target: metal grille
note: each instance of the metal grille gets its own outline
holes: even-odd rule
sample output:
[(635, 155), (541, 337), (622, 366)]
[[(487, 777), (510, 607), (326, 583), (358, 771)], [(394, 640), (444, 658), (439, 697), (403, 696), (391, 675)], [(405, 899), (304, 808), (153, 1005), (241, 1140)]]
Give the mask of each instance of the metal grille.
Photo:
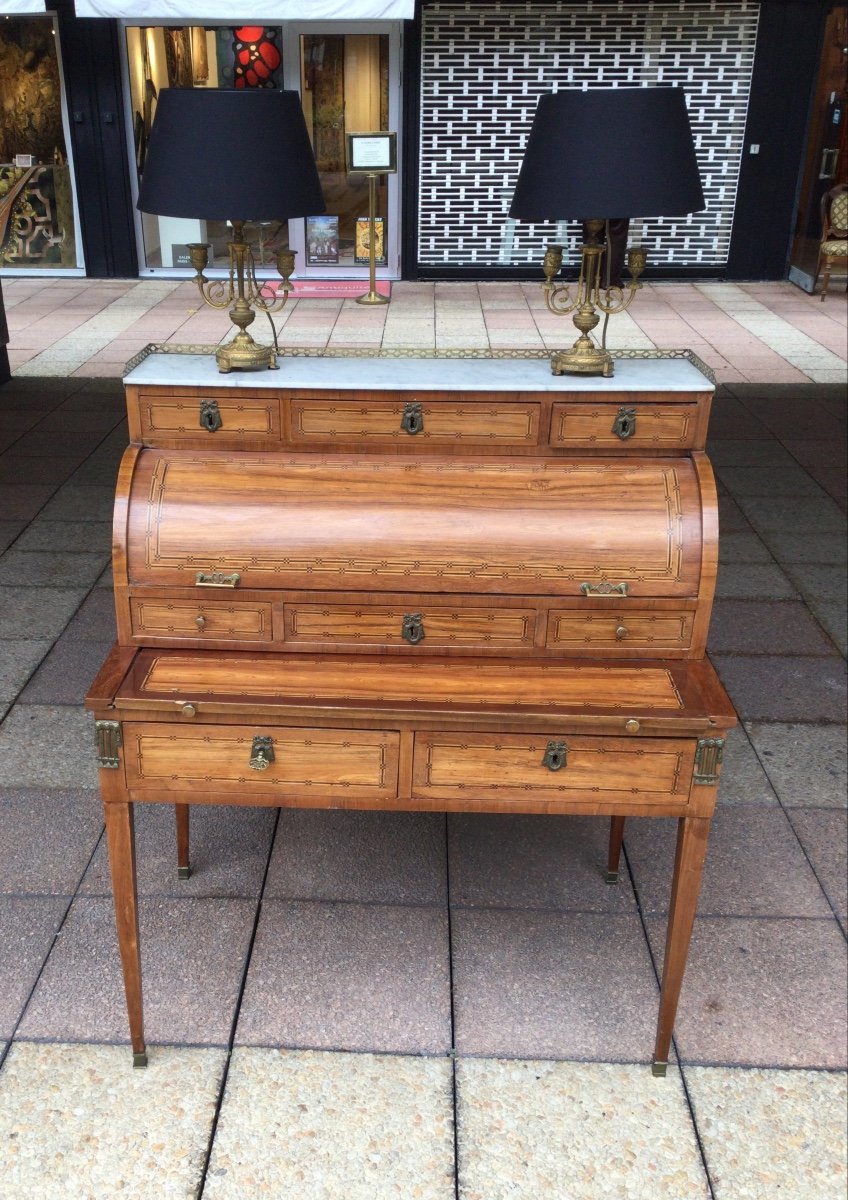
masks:
[(685, 90), (707, 204), (706, 211), (681, 218), (641, 221), (641, 239), (654, 265), (717, 266), (727, 261), (742, 150), (760, 3), (744, 0), (729, 3), (651, 0), (637, 6), (622, 0), (522, 2), (435, 0), (423, 8), (420, 183), (418, 250), (421, 265), (490, 266), (539, 262), (548, 241), (563, 242), (567, 258), (574, 262), (578, 226), (510, 222), (507, 213), (538, 96), (564, 87), (678, 85)]

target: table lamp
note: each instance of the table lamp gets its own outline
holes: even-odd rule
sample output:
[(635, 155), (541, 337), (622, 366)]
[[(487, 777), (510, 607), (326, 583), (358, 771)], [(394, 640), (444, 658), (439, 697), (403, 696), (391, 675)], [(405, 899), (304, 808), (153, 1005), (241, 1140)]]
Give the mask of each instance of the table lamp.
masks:
[(277, 347), (258, 345), (247, 331), (257, 311), (278, 312), (287, 301), (295, 255), (287, 249), (277, 252), (277, 268), (282, 278), (281, 295), (266, 296), (255, 276), (253, 254), (244, 237), (244, 222), (288, 219), (323, 213), (326, 207), (298, 95), (295, 91), (175, 89), (160, 91), (136, 207), (158, 215), (228, 221), (232, 226), (232, 239), (228, 244), (229, 278), (209, 281), (204, 275), (209, 247), (205, 244), (188, 245), (196, 283), (204, 301), (214, 308), (230, 308), (229, 316), (239, 331), (230, 343), (219, 347), (215, 358), (221, 371), (277, 366)]
[(588, 337), (600, 320), (599, 311), (608, 315), (625, 311), (638, 289), (647, 254), (641, 247), (629, 249), (628, 269), (632, 278), (627, 287), (602, 279), (602, 263), (608, 247), (604, 232), (607, 221), (625, 218), (684, 215), (705, 207), (683, 90), (675, 87), (564, 90), (540, 97), (508, 216), (528, 222), (579, 220), (585, 225), (580, 270), (573, 296), (567, 284), (553, 282), (562, 265), (562, 245), (549, 245), (543, 263), (546, 307), (558, 316), (573, 313), (573, 322), (581, 334), (570, 350), (555, 353), (550, 364), (554, 374), (572, 373), (609, 376), (614, 373), (611, 356)]

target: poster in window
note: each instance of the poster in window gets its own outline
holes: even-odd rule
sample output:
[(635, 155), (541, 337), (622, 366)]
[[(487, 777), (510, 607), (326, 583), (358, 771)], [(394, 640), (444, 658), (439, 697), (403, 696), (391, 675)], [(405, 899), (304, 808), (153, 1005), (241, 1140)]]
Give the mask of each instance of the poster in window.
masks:
[[(359, 217), (356, 222), (355, 239), (355, 250), (354, 261), (356, 265), (368, 265), (370, 261), (370, 244), (369, 217)], [(375, 262), (379, 265), (386, 265), (384, 226), (384, 218), (376, 217), (374, 222), (375, 232)]]
[(339, 218), (335, 216), (315, 216), (306, 218), (306, 238), (307, 260), (308, 265), (333, 264), (339, 264)]

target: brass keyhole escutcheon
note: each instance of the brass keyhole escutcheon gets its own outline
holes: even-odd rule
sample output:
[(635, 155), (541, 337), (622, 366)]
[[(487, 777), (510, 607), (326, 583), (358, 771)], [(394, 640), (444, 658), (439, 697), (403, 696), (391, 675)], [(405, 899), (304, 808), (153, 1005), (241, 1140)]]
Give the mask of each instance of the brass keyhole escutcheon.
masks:
[(250, 768), (259, 771), (266, 770), (275, 757), (272, 737), (268, 735), (257, 735), (253, 738), (249, 763)]
[(636, 408), (621, 407), (618, 411), (611, 431), (622, 440), (626, 440), (635, 434), (636, 430)]
[(422, 431), (424, 427), (423, 410), (420, 403), (409, 402), (404, 406), (401, 422), (401, 429), (412, 435), (414, 435)]
[(200, 409), (199, 422), (201, 427), (212, 433), (216, 432), (223, 424), (217, 401), (214, 399), (202, 399), (200, 402)]
[(421, 613), (410, 613), (403, 616), (401, 635), (408, 643), (414, 645), (422, 641), (425, 635), (423, 624), (423, 617)]
[(542, 760), (542, 764), (552, 771), (557, 771), (567, 765), (567, 747), (565, 742), (559, 741), (549, 741)]

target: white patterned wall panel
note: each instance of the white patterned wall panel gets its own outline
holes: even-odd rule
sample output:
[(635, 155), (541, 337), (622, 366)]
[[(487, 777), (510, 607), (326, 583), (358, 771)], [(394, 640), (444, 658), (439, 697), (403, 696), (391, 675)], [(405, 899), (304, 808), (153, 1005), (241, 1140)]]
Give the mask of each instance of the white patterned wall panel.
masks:
[(644, 221), (641, 234), (653, 264), (714, 267), (727, 261), (754, 55), (759, 5), (751, 0), (722, 3), (652, 0), (637, 5), (621, 0), (526, 0), (522, 3), (505, 0), (425, 0), (422, 18), (421, 163), (419, 194), (419, 261), (421, 265), (480, 266), (539, 262), (547, 241), (567, 241), (572, 260), (577, 229), (509, 222), (507, 212), (539, 94), (568, 87), (678, 84), (685, 89), (707, 204), (706, 211), (684, 218)]

